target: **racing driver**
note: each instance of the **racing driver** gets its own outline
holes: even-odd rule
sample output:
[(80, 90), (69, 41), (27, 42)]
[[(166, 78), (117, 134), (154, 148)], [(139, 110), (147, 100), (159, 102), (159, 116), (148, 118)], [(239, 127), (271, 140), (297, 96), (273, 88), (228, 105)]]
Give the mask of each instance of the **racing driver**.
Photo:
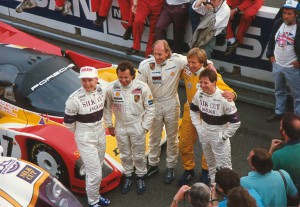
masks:
[[(117, 142), (120, 153), (121, 162), (125, 170), (124, 175), (124, 182), (120, 191), (124, 194), (129, 192), (132, 179), (132, 175), (135, 166), (135, 172), (137, 176), (137, 190), (138, 194), (143, 194), (145, 191), (145, 186), (144, 177), (147, 172), (147, 160), (145, 155), (146, 131), (148, 131), (153, 121), (155, 114), (155, 107), (153, 101), (152, 94), (148, 85), (141, 81), (135, 79), (135, 69), (131, 62), (127, 61), (124, 61), (118, 64), (117, 70), (118, 80), (113, 82), (107, 87), (105, 108), (104, 113), (104, 122), (112, 136), (116, 135)], [(115, 127), (113, 127), (112, 118), (112, 109), (113, 109), (116, 119)]]
[(150, 129), (149, 148), (149, 156), (148, 154), (149, 166), (147, 175), (150, 176), (159, 172), (158, 166), (160, 159), (161, 148), (160, 145), (163, 126), (165, 123), (165, 127), (167, 136), (167, 172), (164, 181), (166, 184), (170, 184), (174, 179), (174, 168), (177, 164), (178, 152), (178, 123), (180, 116), (180, 104), (177, 91), (181, 72), (185, 67), (187, 63), (186, 57), (172, 52), (166, 40), (159, 40), (154, 43), (153, 50), (154, 57), (151, 57), (141, 62), (139, 66), (137, 79), (141, 80), (149, 85), (154, 98), (155, 108), (155, 117), (152, 125)]
[(104, 159), (105, 151), (106, 147), (105, 130), (103, 126), (102, 119), (105, 97), (105, 93), (100, 85), (97, 84), (98, 80), (97, 70), (92, 67), (86, 66), (81, 68), (79, 77), (81, 80), (82, 87), (71, 94), (66, 102), (65, 114), (64, 119), (64, 124), (66, 128), (75, 133), (75, 140), (86, 169), (86, 189), (89, 206), (94, 207), (107, 206), (110, 202), (109, 200), (100, 196), (99, 193), (100, 184), (102, 179), (102, 166)]
[(240, 126), (240, 122), (235, 104), (233, 101), (230, 102), (222, 96), (223, 91), (216, 87), (217, 75), (214, 70), (203, 70), (199, 76), (200, 87), (193, 98), (190, 108), (190, 114), (192, 122), (196, 128), (201, 145), (206, 158), (209, 169), (209, 175), (213, 184), (215, 180), (216, 167), (232, 169), (231, 158), (231, 147), (229, 138), (232, 137)]
[[(187, 101), (184, 105), (184, 109), (182, 123), (180, 129), (179, 152), (182, 158), (183, 166), (185, 170), (183, 175), (179, 178), (178, 186), (188, 185), (190, 180), (195, 176), (194, 167), (195, 167), (194, 156), (194, 145), (196, 140), (197, 134), (196, 130), (191, 120), (190, 113), (190, 105), (195, 94), (200, 86), (199, 83), (199, 73), (205, 69), (211, 69), (216, 71), (211, 62), (207, 58), (205, 50), (197, 48), (193, 48), (187, 53), (188, 66), (183, 70), (180, 77), (184, 80), (187, 98)], [(217, 73), (217, 85), (220, 89), (224, 91), (222, 95), (229, 101), (236, 99), (236, 95), (234, 91), (224, 82), (221, 75)], [(202, 174), (200, 178), (200, 182), (210, 185), (210, 181), (208, 175), (208, 170), (204, 154), (202, 156)]]

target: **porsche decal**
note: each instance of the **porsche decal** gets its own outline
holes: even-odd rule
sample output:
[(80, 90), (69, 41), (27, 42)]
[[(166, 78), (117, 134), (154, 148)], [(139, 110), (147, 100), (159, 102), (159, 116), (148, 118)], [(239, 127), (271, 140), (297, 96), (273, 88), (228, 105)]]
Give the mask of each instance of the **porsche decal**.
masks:
[(45, 84), (51, 80), (52, 79), (63, 73), (69, 69), (70, 69), (76, 65), (73, 64), (71, 64), (66, 67), (62, 68), (59, 70), (55, 72), (46, 78), (42, 80), (38, 83), (31, 87), (32, 92), (33, 91), (37, 88)]

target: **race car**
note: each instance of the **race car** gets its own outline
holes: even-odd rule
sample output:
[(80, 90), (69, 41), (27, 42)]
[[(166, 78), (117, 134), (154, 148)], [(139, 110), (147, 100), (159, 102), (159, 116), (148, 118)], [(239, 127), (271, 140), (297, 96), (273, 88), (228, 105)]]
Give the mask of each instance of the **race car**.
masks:
[[(0, 52), (1, 56), (0, 61), (0, 142), (4, 149), (4, 155), (8, 157), (14, 157), (29, 161), (34, 163), (46, 170), (52, 175), (62, 182), (74, 192), (81, 193), (85, 193), (85, 169), (74, 139), (74, 134), (67, 129), (62, 124), (63, 120), (65, 103), (69, 95), (81, 86), (78, 76), (77, 69), (85, 65), (90, 65), (99, 68), (104, 68), (112, 66), (112, 64), (92, 59), (72, 51), (68, 51), (58, 54), (61, 49), (57, 47), (30, 36), (3, 23), (0, 23)], [(107, 151), (103, 168), (103, 179), (101, 183), (101, 193), (111, 190), (119, 185), (122, 174), (122, 168), (119, 159), (116, 144), (110, 140), (107, 147)], [(39, 47), (40, 51), (36, 49), (28, 48), (32, 41), (32, 47)], [(9, 42), (18, 43), (18, 45), (8, 44)], [(45, 53), (48, 50), (54, 53)], [(23, 46), (20, 41), (24, 40)]]
[(15, 158), (9, 157), (5, 157), (1, 156), (2, 147), (0, 145), (0, 206), (10, 207), (33, 206), (54, 207), (52, 206), (63, 207), (82, 207), (82, 206), (76, 197), (64, 186), (55, 178), (43, 169), (29, 162)]

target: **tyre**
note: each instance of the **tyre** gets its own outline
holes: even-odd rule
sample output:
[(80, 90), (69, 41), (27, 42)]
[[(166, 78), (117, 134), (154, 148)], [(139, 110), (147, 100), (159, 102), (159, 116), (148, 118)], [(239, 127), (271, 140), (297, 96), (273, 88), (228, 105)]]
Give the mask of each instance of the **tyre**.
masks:
[(54, 149), (47, 145), (42, 143), (34, 143), (32, 146), (29, 157), (30, 161), (42, 168), (48, 172), (60, 181), (67, 186), (69, 186), (68, 173), (68, 171), (65, 164), (63, 160), (60, 156)]

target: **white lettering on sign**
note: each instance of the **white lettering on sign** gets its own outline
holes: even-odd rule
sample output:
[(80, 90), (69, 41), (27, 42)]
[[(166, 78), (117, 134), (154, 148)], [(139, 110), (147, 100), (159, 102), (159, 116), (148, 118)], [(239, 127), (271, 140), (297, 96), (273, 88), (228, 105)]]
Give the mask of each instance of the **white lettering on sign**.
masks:
[(113, 7), (112, 10), (112, 17), (116, 19), (121, 19), (121, 15), (120, 8), (118, 7)]

